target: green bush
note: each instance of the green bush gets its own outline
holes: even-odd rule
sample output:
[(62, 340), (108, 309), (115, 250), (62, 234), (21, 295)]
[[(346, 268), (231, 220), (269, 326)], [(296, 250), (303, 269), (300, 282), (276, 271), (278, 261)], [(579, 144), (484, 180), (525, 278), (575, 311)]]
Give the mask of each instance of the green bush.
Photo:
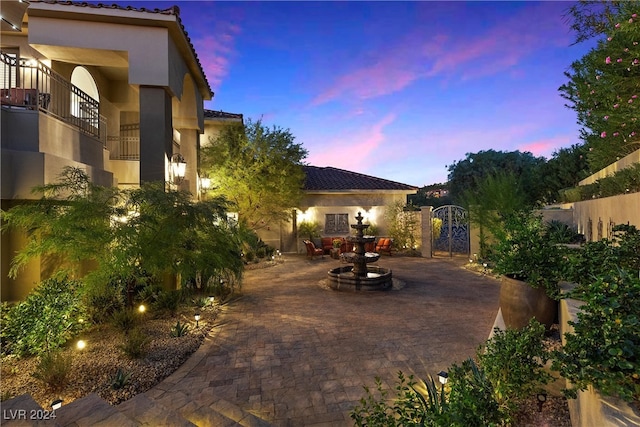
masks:
[(182, 299), (181, 291), (162, 291), (158, 293), (156, 301), (153, 303), (154, 307), (158, 310), (165, 310), (175, 314), (179, 306)]
[(23, 301), (9, 309), (4, 318), (1, 327), (1, 333), (3, 346), (2, 351), (6, 354), (12, 353), (19, 356), (28, 355), (42, 355), (60, 347), (82, 330), (87, 324), (87, 317), (80, 293), (82, 286), (81, 282), (64, 279), (48, 279), (36, 287), (32, 293)]
[(553, 367), (572, 383), (573, 387), (565, 391), (569, 397), (575, 397), (577, 390), (585, 390), (589, 384), (605, 395), (617, 396), (627, 401), (640, 401), (640, 361), (637, 356), (640, 352), (640, 279), (637, 271), (618, 270), (598, 277), (586, 286), (580, 286), (577, 295), (584, 303), (577, 315), (577, 322), (569, 322), (574, 328), (574, 332), (565, 334), (566, 342), (562, 350), (553, 353)]
[(122, 368), (118, 368), (117, 372), (115, 374), (111, 379), (111, 385), (112, 389), (116, 390), (124, 388), (129, 382), (131, 375), (130, 373), (125, 372)]
[(255, 254), (253, 251), (249, 250), (245, 252), (245, 259), (247, 263), (253, 262), (255, 258)]
[(121, 350), (130, 358), (134, 359), (141, 358), (146, 354), (148, 344), (150, 340), (148, 336), (144, 332), (138, 328), (133, 328), (129, 333), (125, 335), (124, 339), (124, 343), (120, 346)]
[(565, 280), (584, 285), (575, 290), (574, 294), (577, 298), (581, 298), (578, 294), (584, 290), (588, 292), (589, 284), (606, 273), (617, 272), (621, 268), (631, 271), (640, 271), (640, 231), (633, 225), (620, 224), (612, 228), (613, 234), (612, 239), (606, 239), (585, 243), (580, 250), (572, 251), (565, 276)]
[(519, 280), (523, 280), (533, 288), (544, 288), (547, 294), (551, 298), (559, 299), (559, 288), (558, 283), (564, 271), (563, 259), (565, 252), (564, 248), (555, 244), (547, 238), (545, 226), (541, 216), (524, 211), (510, 214), (504, 219), (501, 234), (496, 236), (497, 241), (491, 248), (491, 260), (495, 263), (494, 271), (499, 274), (507, 275)]
[(72, 360), (71, 356), (66, 356), (60, 352), (47, 352), (42, 355), (36, 368), (32, 376), (43, 382), (50, 391), (57, 392), (62, 390), (67, 385), (72, 365)]
[(583, 242), (584, 236), (580, 234), (573, 228), (567, 224), (557, 220), (552, 220), (546, 224), (546, 237), (553, 243), (558, 243), (569, 244), (578, 243)]
[(450, 391), (446, 413), (448, 417), (444, 419), (444, 423), (436, 424), (440, 426), (473, 427), (504, 425), (504, 414), (495, 398), (495, 392), (484, 371), (477, 366), (473, 360), (468, 358), (459, 365), (455, 364), (450, 367), (448, 373), (449, 377)]
[(552, 380), (550, 373), (544, 370), (544, 365), (551, 356), (546, 349), (543, 342), (545, 327), (534, 319), (531, 319), (528, 325), (521, 330), (510, 329), (505, 331), (495, 328), (493, 337), (478, 349), (478, 359), (486, 377), (492, 384), (496, 400), (499, 404), (505, 420), (509, 421), (516, 411), (519, 404), (524, 400), (535, 394), (543, 391), (543, 386)]
[(357, 426), (395, 426), (476, 427), (495, 425), (502, 425), (503, 421), (498, 404), (495, 400), (492, 386), (481, 369), (478, 368), (472, 359), (467, 359), (459, 366), (453, 364), (449, 371), (449, 381), (446, 387), (438, 387), (431, 376), (426, 382), (415, 381), (413, 375), (406, 378), (402, 372), (398, 372), (398, 380), (394, 399), (389, 402), (389, 391), (383, 388), (380, 379), (376, 378), (376, 392), (372, 392), (368, 387), (364, 387), (366, 395), (361, 399), (359, 404), (351, 411), (350, 416)]
[(618, 171), (614, 175), (599, 179), (594, 183), (568, 189), (560, 190), (560, 200), (566, 203), (588, 200), (595, 198), (606, 197), (633, 192), (640, 192), (640, 164), (636, 164)]
[(177, 321), (176, 325), (173, 326), (170, 333), (172, 337), (181, 337), (187, 334), (189, 328), (189, 324), (180, 323), (180, 321)]
[(260, 247), (256, 249), (256, 254), (257, 258), (262, 259), (266, 257), (266, 248), (264, 247)]
[(139, 318), (137, 314), (133, 309), (129, 309), (125, 308), (112, 314), (111, 324), (117, 329), (122, 332), (127, 333), (131, 330), (137, 325)]
[(87, 315), (90, 320), (95, 323), (103, 323), (109, 321), (114, 313), (123, 309), (125, 305), (125, 299), (123, 294), (123, 290), (119, 287), (111, 284), (92, 286), (87, 289), (84, 295), (84, 304), (87, 310)]

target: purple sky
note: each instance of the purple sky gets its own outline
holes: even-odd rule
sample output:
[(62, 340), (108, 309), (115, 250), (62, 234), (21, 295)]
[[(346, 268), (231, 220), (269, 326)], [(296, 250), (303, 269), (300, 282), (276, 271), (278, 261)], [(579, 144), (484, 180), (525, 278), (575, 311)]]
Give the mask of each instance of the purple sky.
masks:
[(569, 2), (179, 2), (181, 17), (216, 95), (206, 108), (244, 114), (245, 118), (262, 119), (265, 124), (288, 128), (309, 152), (307, 163), (318, 166), (333, 166), (419, 186), (446, 181), (447, 165), (464, 158), (466, 153), (489, 149), (526, 151), (549, 157), (554, 150), (580, 142), (574, 112), (566, 108), (557, 90), (567, 79), (562, 73), (588, 50), (588, 45), (570, 46), (574, 39), (564, 16)]

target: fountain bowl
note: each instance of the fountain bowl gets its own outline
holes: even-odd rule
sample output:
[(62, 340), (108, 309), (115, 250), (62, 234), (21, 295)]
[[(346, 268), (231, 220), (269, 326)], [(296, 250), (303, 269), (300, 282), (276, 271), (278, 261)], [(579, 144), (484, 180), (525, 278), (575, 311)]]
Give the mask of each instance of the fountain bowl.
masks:
[(353, 275), (353, 266), (343, 266), (329, 270), (328, 275), (328, 285), (331, 289), (343, 291), (374, 291), (387, 290), (391, 289), (393, 284), (392, 277), (392, 273), (391, 269), (384, 268), (377, 266), (367, 266), (367, 277)]

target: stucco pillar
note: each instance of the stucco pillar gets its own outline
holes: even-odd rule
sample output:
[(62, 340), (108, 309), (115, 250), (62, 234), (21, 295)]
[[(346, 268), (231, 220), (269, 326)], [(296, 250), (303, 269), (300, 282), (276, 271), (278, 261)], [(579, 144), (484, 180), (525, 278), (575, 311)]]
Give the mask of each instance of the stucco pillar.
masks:
[(140, 182), (165, 181), (166, 162), (172, 153), (173, 132), (172, 127), (172, 109), (171, 98), (163, 87), (150, 87), (142, 86), (139, 91), (140, 103)]
[(432, 232), (431, 213), (434, 207), (430, 206), (424, 206), (420, 208), (421, 210), (421, 257), (432, 258)]

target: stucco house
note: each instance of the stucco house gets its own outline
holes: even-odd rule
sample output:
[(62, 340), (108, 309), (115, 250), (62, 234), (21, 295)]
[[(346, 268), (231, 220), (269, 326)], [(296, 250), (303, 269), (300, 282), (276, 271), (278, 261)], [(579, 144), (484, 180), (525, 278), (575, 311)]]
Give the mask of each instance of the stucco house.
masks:
[(298, 224), (305, 222), (315, 222), (319, 224), (322, 237), (345, 237), (351, 233), (350, 225), (356, 222), (355, 218), (360, 211), (364, 218), (363, 222), (376, 225), (380, 236), (388, 235), (388, 227), (384, 220), (385, 208), (397, 202), (406, 203), (407, 195), (416, 193), (418, 188), (413, 186), (385, 179), (333, 167), (321, 167), (308, 165), (304, 167), (306, 178), (303, 189), (305, 194), (299, 206), (293, 211), (291, 222), (268, 230), (260, 230), (259, 234), (266, 243), (285, 252), (305, 252), (302, 240), (307, 237), (298, 234)]
[[(181, 21), (178, 8), (160, 9), (131, 8), (112, 5), (33, 0), (29, 2), (3, 0), (0, 50), (1, 150), (1, 188), (2, 210), (33, 197), (30, 191), (34, 186), (54, 182), (65, 166), (81, 167), (98, 185), (126, 187), (154, 181), (173, 182), (175, 173), (185, 174), (178, 187), (197, 195), (199, 188), (198, 149), (205, 127), (204, 100), (212, 100), (213, 94), (193, 46)], [(2, 299), (21, 299), (40, 279), (40, 265), (36, 263), (25, 270), (16, 282), (7, 278), (11, 256), (21, 244), (20, 236), (9, 233), (2, 235)]]

